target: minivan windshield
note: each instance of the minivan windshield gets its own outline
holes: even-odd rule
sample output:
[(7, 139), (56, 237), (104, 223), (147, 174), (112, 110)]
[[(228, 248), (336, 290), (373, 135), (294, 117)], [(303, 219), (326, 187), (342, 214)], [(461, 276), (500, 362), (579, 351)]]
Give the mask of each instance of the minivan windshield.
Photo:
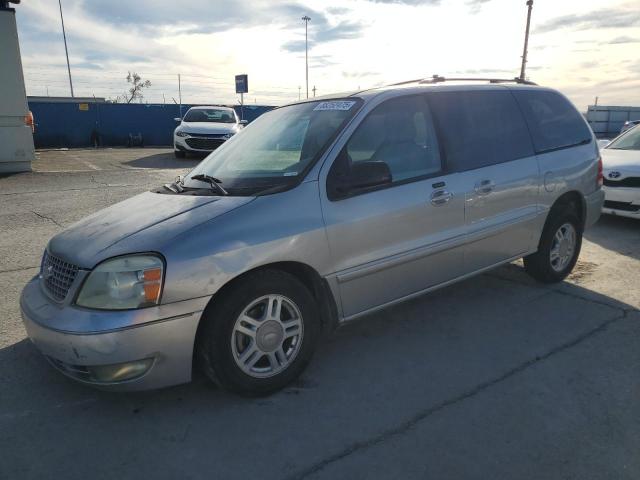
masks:
[(640, 125), (635, 127), (611, 142), (606, 148), (609, 149), (632, 150), (640, 150)]
[(355, 98), (337, 100), (305, 102), (276, 109), (264, 114), (212, 153), (187, 175), (183, 185), (187, 188), (203, 188), (203, 183), (192, 178), (196, 175), (206, 175), (214, 178), (232, 195), (251, 195), (271, 193), (285, 189), (298, 183), (307, 170), (323, 152), (330, 142), (360, 107), (362, 100)]
[(199, 108), (195, 109), (190, 109), (186, 114), (183, 121), (188, 122), (205, 122), (228, 123), (236, 123), (236, 118), (233, 110), (229, 108), (222, 109), (212, 108), (210, 109)]

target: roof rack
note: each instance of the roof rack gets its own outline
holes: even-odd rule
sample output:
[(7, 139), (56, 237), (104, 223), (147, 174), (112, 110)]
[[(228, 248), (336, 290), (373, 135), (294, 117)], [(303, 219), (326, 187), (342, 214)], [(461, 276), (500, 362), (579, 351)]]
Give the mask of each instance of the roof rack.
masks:
[(431, 84), (442, 83), (452, 81), (474, 81), (494, 83), (494, 84), (501, 83), (514, 83), (528, 85), (537, 85), (536, 83), (516, 77), (509, 79), (485, 78), (478, 78), (456, 77), (447, 78), (437, 75), (433, 75), (432, 77), (400, 82), (389, 85), (390, 86), (397, 86), (415, 83), (422, 84)]

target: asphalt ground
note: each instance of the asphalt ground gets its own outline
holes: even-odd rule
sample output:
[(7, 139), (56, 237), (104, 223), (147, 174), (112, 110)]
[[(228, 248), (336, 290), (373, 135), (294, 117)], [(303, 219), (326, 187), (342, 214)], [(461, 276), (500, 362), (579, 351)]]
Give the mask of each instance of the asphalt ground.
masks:
[(568, 281), (550, 287), (533, 282), (517, 262), (346, 325), (321, 345), (311, 365), (296, 384), (268, 398), (246, 399), (215, 389), (200, 375), (189, 384), (157, 391), (130, 394), (101, 392), (75, 383), (53, 370), (26, 338), (17, 301), (23, 285), (36, 274), (43, 249), (51, 236), (88, 214), (171, 180), (196, 165), (197, 159), (175, 160), (170, 149), (39, 151), (33, 172), (0, 177), (0, 479), (206, 478), (211, 479), (640, 479), (640, 222), (607, 216), (587, 232), (579, 263)]

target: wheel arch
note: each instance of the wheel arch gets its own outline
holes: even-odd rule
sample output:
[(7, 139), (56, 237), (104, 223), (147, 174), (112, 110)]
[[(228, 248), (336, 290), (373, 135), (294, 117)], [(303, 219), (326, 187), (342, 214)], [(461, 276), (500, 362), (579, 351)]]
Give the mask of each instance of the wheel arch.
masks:
[(204, 323), (202, 320), (206, 315), (206, 311), (212, 308), (216, 302), (223, 298), (226, 292), (235, 286), (239, 282), (257, 272), (267, 270), (277, 270), (285, 272), (295, 277), (308, 288), (317, 303), (320, 312), (321, 326), (323, 334), (330, 334), (338, 325), (338, 313), (336, 300), (328, 283), (314, 268), (304, 263), (295, 261), (282, 261), (262, 265), (246, 271), (225, 283), (211, 298), (205, 308), (205, 312), (200, 320), (196, 334), (196, 346)]
[(564, 193), (556, 199), (551, 208), (547, 220), (554, 214), (560, 211), (562, 211), (568, 208), (574, 210), (584, 229), (586, 217), (586, 202), (584, 196), (579, 191), (571, 190)]
[(556, 214), (567, 209), (573, 209), (576, 213), (583, 229), (584, 229), (586, 218), (586, 202), (584, 196), (579, 191), (571, 190), (564, 193), (557, 198), (551, 206), (547, 214), (542, 230), (540, 230), (537, 245), (539, 247), (542, 237), (544, 231), (551, 220)]

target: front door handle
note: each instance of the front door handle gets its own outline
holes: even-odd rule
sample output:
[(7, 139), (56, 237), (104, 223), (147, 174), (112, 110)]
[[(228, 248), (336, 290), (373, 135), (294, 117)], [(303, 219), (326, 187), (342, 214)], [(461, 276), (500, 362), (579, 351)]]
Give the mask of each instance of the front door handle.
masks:
[(435, 190), (431, 195), (431, 203), (435, 206), (440, 206), (444, 205), (450, 201), (453, 195), (449, 191), (445, 190)]
[(481, 195), (487, 195), (491, 193), (495, 187), (495, 183), (493, 181), (489, 180), (483, 180), (478, 182), (477, 182), (474, 187), (476, 194)]

